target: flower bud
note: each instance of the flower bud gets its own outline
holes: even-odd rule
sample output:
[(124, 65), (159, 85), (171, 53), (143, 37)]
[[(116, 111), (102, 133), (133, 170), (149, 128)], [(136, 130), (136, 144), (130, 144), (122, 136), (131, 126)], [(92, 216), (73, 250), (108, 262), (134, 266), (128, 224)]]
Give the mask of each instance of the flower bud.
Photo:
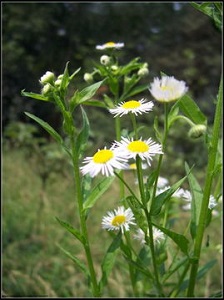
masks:
[(61, 85), (62, 79), (57, 79), (55, 82), (55, 86), (57, 86), (57, 87)]
[(206, 130), (206, 126), (201, 124), (197, 125), (196, 125), (191, 128), (188, 134), (190, 138), (196, 138), (194, 139), (201, 137), (204, 133), (205, 135)]
[(149, 73), (149, 71), (147, 67), (143, 67), (139, 69), (138, 73), (137, 73), (139, 77), (144, 77), (148, 75)]
[(52, 90), (52, 85), (50, 83), (46, 83), (43, 87), (41, 91), (42, 93), (42, 95), (47, 96)]
[(84, 80), (88, 83), (92, 83), (93, 81), (93, 75), (89, 73), (85, 73), (84, 76)]
[(111, 58), (109, 56), (105, 55), (101, 56), (100, 60), (101, 64), (105, 65), (106, 66), (110, 64)]
[(118, 69), (118, 66), (114, 65), (111, 66), (111, 71), (115, 73)]
[(54, 81), (55, 77), (54, 73), (53, 73), (49, 71), (47, 71), (40, 79), (40, 83), (44, 85), (48, 83), (52, 83)]

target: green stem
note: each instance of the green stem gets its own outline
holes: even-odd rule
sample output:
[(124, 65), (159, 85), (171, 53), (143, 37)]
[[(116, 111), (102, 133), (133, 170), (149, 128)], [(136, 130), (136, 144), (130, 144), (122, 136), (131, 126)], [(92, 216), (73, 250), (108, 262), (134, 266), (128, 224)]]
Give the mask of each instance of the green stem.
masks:
[(196, 282), (198, 269), (203, 237), (206, 224), (206, 215), (207, 217), (209, 198), (211, 193), (211, 189), (213, 178), (213, 173), (215, 165), (217, 148), (218, 144), (220, 129), (221, 120), (222, 114), (222, 81), (221, 79), (219, 90), (216, 109), (212, 137), (210, 145), (208, 149), (208, 162), (206, 175), (205, 182), (204, 186), (205, 186), (199, 219), (196, 238), (195, 237), (195, 242), (193, 256), (191, 260), (191, 269), (187, 294), (187, 297), (194, 297), (194, 290)]
[(154, 271), (155, 279), (155, 284), (157, 289), (158, 295), (163, 296), (162, 287), (160, 283), (159, 278), (157, 267), (156, 259), (155, 254), (154, 244), (153, 235), (153, 229), (151, 221), (151, 217), (147, 210), (147, 206), (144, 188), (143, 177), (141, 162), (141, 158), (137, 155), (136, 157), (137, 173), (138, 180), (140, 193), (143, 206), (144, 206), (144, 210), (148, 224), (149, 232), (149, 237), (151, 253)]
[(159, 297), (164, 297), (164, 295), (161, 283), (160, 283), (158, 271), (157, 266), (155, 251), (154, 245), (153, 232), (153, 227), (150, 214), (148, 213), (147, 209), (144, 209), (144, 210), (146, 217), (148, 225), (149, 233), (149, 241), (151, 253), (153, 266), (155, 279), (155, 284)]
[[(166, 141), (168, 134), (168, 108), (167, 103), (164, 103), (164, 111), (165, 117), (164, 128), (164, 132), (162, 144), (162, 149), (163, 153), (165, 152)], [(157, 168), (157, 172), (154, 185), (153, 194), (151, 199), (153, 200), (155, 197), (157, 189), (157, 185), (160, 172), (161, 167), (164, 154), (162, 154), (160, 154)]]
[(94, 268), (89, 242), (87, 228), (86, 224), (85, 215), (83, 211), (83, 195), (81, 185), (78, 154), (76, 150), (75, 143), (73, 135), (71, 135), (70, 140), (71, 138), (72, 154), (73, 161), (74, 175), (75, 187), (76, 191), (76, 195), (78, 202), (78, 208), (80, 220), (81, 231), (84, 238), (84, 244), (83, 244), (89, 268), (90, 275), (92, 286), (92, 293), (94, 297), (96, 297), (100, 296), (100, 292), (98, 286), (96, 278), (96, 274)]
[(134, 132), (136, 140), (137, 138), (138, 140), (138, 134), (137, 127), (136, 118), (134, 114), (132, 113), (129, 114), (132, 122)]

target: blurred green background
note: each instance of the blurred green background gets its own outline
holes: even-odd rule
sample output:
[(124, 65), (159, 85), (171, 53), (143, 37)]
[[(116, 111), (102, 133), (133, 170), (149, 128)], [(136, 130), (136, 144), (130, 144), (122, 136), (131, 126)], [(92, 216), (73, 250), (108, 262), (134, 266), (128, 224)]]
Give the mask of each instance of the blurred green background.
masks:
[(120, 63), (125, 64), (135, 57), (140, 57), (149, 64), (150, 74), (146, 82), (152, 82), (154, 76), (159, 76), (160, 71), (186, 81), (194, 98), (200, 106), (204, 113), (212, 118), (214, 107), (211, 102), (216, 95), (220, 77), (221, 67), (221, 34), (215, 26), (210, 18), (195, 9), (188, 3), (171, 2), (165, 3), (142, 3), (114, 2), (58, 3), (9, 3), (2, 4), (2, 71), (3, 127), (11, 121), (19, 120), (29, 122), (28, 118), (24, 116), (24, 111), (29, 111), (50, 122), (55, 127), (59, 126), (57, 116), (57, 112), (53, 113), (51, 104), (41, 103), (21, 97), (21, 90), (40, 92), (40, 86), (38, 80), (48, 70), (53, 71), (58, 75), (63, 72), (66, 62), (70, 61), (71, 72), (81, 67), (81, 70), (77, 78), (77, 86), (83, 85), (83, 74), (92, 70), (93, 60), (99, 61), (101, 51), (95, 50), (95, 46), (109, 41), (124, 42), (126, 47), (120, 52)]
[[(5, 295), (15, 296), (84, 297), (89, 296), (82, 274), (61, 252), (55, 245), (60, 244), (85, 261), (82, 248), (56, 223), (54, 216), (69, 221), (74, 227), (78, 227), (72, 172), (67, 158), (58, 146), (51, 141), (47, 133), (25, 116), (24, 111), (31, 112), (47, 122), (58, 131), (61, 132), (61, 117), (53, 105), (21, 96), (21, 90), (40, 93), (39, 79), (47, 71), (53, 71), (57, 75), (63, 73), (66, 62), (70, 61), (69, 68), (71, 73), (82, 67), (74, 82), (74, 88), (81, 88), (87, 85), (83, 79), (84, 73), (92, 71), (94, 60), (98, 61), (103, 52), (95, 50), (95, 46), (110, 41), (125, 43), (125, 48), (119, 52), (120, 64), (125, 64), (135, 57), (141, 57), (141, 61), (149, 63), (149, 76), (142, 81), (149, 84), (161, 71), (187, 83), (191, 95), (208, 119), (211, 126), (214, 115), (214, 103), (220, 81), (222, 44), (221, 34), (210, 19), (192, 7), (190, 2), (139, 3), (129, 2), (47, 2), (14, 3), (6, 2), (2, 4), (2, 98), (3, 166), (3, 291)], [(180, 122), (178, 129), (171, 130), (163, 174), (173, 183), (185, 174), (183, 165), (185, 160), (191, 165), (195, 164), (196, 176), (203, 185), (207, 155), (203, 139), (190, 140), (187, 134), (189, 126)], [(90, 220), (90, 233), (97, 271), (99, 271), (102, 256), (110, 241), (100, 227), (101, 219), (107, 209), (113, 209), (118, 200), (114, 196), (118, 188), (115, 184), (106, 194), (106, 202), (101, 199), (94, 208)], [(105, 118), (105, 110), (86, 107), (92, 131), (88, 151), (114, 139), (110, 118)], [(123, 274), (124, 259), (119, 257), (104, 296), (115, 297), (132, 297), (127, 273)], [(221, 257), (216, 246), (220, 244), (221, 230), (219, 215), (206, 234), (210, 236), (210, 247), (206, 248), (205, 257)], [(217, 264), (215, 272), (204, 279), (198, 292), (203, 297), (220, 289), (220, 270)], [(153, 121), (140, 115), (139, 122), (148, 126), (145, 132), (151, 134)], [(183, 222), (190, 216), (182, 212), (179, 216)], [(152, 99), (147, 90), (142, 96)], [(103, 244), (99, 249), (99, 237), (103, 238)], [(76, 122), (82, 121), (78, 115)], [(130, 174), (127, 179), (133, 179)]]

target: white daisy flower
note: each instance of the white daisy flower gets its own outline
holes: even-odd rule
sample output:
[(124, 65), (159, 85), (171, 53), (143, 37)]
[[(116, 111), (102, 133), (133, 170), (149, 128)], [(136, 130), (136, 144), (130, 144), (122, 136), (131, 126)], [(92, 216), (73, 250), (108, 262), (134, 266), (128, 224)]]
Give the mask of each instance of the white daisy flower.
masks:
[(91, 177), (95, 177), (100, 172), (104, 175), (109, 176), (113, 176), (114, 174), (114, 169), (124, 169), (127, 167), (126, 162), (127, 160), (116, 151), (117, 150), (107, 149), (105, 148), (100, 150), (100, 149), (92, 156), (94, 157), (86, 157), (83, 162), (83, 163), (87, 164), (85, 165), (80, 168), (83, 175), (89, 174)]
[(130, 208), (126, 209), (125, 210), (124, 206), (120, 206), (122, 207), (118, 207), (118, 209), (111, 212), (108, 212), (106, 216), (103, 217), (102, 222), (102, 228), (107, 230), (109, 231), (113, 230), (117, 230), (121, 229), (121, 232), (124, 233), (124, 231), (129, 231), (129, 225), (136, 225), (134, 215), (131, 209)]
[[(161, 240), (164, 240), (165, 238), (164, 233), (160, 230), (155, 227), (153, 227), (153, 239), (155, 244), (160, 244)], [(142, 229), (139, 228), (137, 231), (137, 233), (133, 236), (135, 240), (136, 239), (139, 240), (141, 244), (142, 245), (146, 244), (145, 238), (145, 234)], [(149, 231), (147, 229), (147, 235), (149, 235)]]
[(100, 50), (111, 49), (119, 49), (123, 47), (124, 47), (124, 43), (116, 43), (111, 41), (109, 42), (108, 42), (102, 45), (98, 45), (97, 44), (96, 49)]
[(134, 100), (132, 100), (125, 102), (121, 102), (116, 108), (110, 109), (109, 110), (111, 114), (115, 114), (114, 118), (115, 117), (120, 116), (120, 117), (129, 113), (133, 113), (137, 116), (139, 114), (146, 113), (152, 110), (152, 109), (154, 105), (152, 101), (148, 102), (144, 98), (138, 101)]
[(176, 80), (173, 76), (169, 77), (170, 76), (162, 76), (161, 80), (160, 78), (155, 78), (149, 90), (154, 98), (159, 101), (162, 102), (168, 102), (173, 101), (181, 97), (186, 93), (188, 89), (185, 82)]
[(122, 156), (123, 157), (129, 159), (136, 159), (137, 154), (142, 160), (146, 160), (149, 165), (151, 165), (150, 160), (152, 160), (152, 157), (156, 155), (157, 154), (163, 154), (162, 149), (161, 151), (162, 146), (156, 143), (150, 138), (147, 140), (142, 140), (141, 138), (137, 140), (133, 140), (133, 137), (131, 140), (128, 138), (122, 137), (120, 142), (115, 142), (112, 147), (113, 147), (119, 151)]

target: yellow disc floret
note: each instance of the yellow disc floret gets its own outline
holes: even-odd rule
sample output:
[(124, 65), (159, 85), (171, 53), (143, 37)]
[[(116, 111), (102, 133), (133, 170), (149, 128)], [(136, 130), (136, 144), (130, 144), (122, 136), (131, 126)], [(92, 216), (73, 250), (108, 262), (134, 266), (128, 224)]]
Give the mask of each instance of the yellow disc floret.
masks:
[(101, 150), (99, 150), (93, 157), (93, 161), (96, 163), (105, 163), (110, 160), (114, 156), (113, 151), (105, 149)]
[(134, 109), (140, 107), (141, 103), (139, 101), (133, 100), (129, 100), (131, 101), (128, 101), (122, 105), (122, 108), (127, 109)]
[(142, 152), (142, 153), (147, 151), (149, 150), (149, 146), (144, 142), (140, 140), (136, 141), (134, 141), (130, 142), (130, 143), (127, 148), (129, 148), (127, 149), (133, 152)]
[(112, 225), (115, 226), (119, 226), (125, 222), (126, 221), (126, 217), (123, 215), (118, 215), (114, 217), (112, 221)]

